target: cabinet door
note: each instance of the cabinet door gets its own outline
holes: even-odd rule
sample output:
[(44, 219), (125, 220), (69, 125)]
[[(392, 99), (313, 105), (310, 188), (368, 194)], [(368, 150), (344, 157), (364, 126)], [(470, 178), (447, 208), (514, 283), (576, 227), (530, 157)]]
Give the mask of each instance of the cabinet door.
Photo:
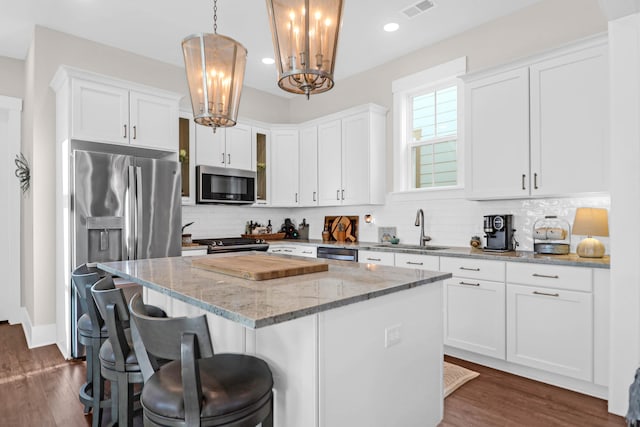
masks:
[(531, 86), (531, 152), (532, 194), (545, 196), (586, 192), (608, 191), (609, 162), (608, 127), (608, 63), (605, 45), (565, 55), (530, 66)]
[(212, 128), (200, 125), (196, 125), (196, 165), (204, 165), (220, 167), (226, 167), (226, 160), (224, 151), (225, 145), (225, 129), (217, 129), (215, 133), (214, 133)]
[(340, 119), (318, 125), (318, 195), (319, 205), (324, 206), (336, 206), (342, 203), (341, 197), (342, 183), (342, 169), (341, 162), (342, 152), (341, 143), (342, 137)]
[(369, 168), (370, 164), (369, 137), (369, 113), (364, 113), (342, 119), (342, 182), (341, 197), (343, 205), (355, 205), (366, 204), (370, 202), (369, 185)]
[(300, 166), (300, 206), (318, 206), (318, 135), (317, 126), (311, 126), (300, 131), (300, 142), (299, 146)]
[(528, 68), (522, 68), (466, 83), (465, 91), (465, 141), (466, 163), (465, 185), (468, 197), (474, 199), (496, 199), (512, 197), (521, 197), (529, 195), (529, 93)]
[[(72, 117), (71, 122), (72, 138), (90, 141), (120, 143), (129, 143), (129, 90), (117, 87), (74, 79), (72, 83)], [(174, 116), (173, 121), (177, 121)]]
[(145, 93), (130, 91), (130, 143), (141, 146), (164, 149), (174, 151), (178, 151), (178, 103), (176, 100)]
[(268, 205), (270, 201), (271, 165), (269, 164), (270, 142), (271, 135), (268, 130), (254, 127), (252, 129), (252, 147), (255, 153), (254, 159), (255, 165), (252, 165), (252, 170), (255, 166), (256, 174), (256, 204)]
[(180, 112), (180, 117), (178, 120), (178, 136), (179, 146), (178, 159), (180, 162), (180, 175), (182, 178), (182, 205), (196, 205), (196, 124), (193, 120), (193, 114), (186, 112)]
[(398, 267), (410, 268), (424, 270), (439, 271), (439, 257), (437, 256), (417, 254), (401, 253), (395, 253), (395, 266)]
[(298, 146), (298, 134), (297, 130), (272, 130), (271, 165), (272, 182), (271, 193), (271, 206), (297, 206), (299, 201), (298, 196), (299, 163)]
[(450, 346), (505, 360), (505, 283), (454, 277), (444, 282), (444, 299), (445, 309), (444, 332), (444, 343)]
[(226, 139), (225, 145), (226, 149), (226, 166), (236, 169), (252, 170), (253, 165), (253, 148), (251, 128), (252, 127), (244, 125), (238, 124), (236, 126), (225, 129)]
[(358, 261), (361, 263), (374, 264), (378, 265), (395, 266), (395, 258), (393, 252), (380, 252), (376, 251), (358, 250)]
[(593, 374), (593, 316), (592, 309), (593, 299), (591, 293), (517, 285), (507, 283), (507, 360), (516, 363), (591, 382)]

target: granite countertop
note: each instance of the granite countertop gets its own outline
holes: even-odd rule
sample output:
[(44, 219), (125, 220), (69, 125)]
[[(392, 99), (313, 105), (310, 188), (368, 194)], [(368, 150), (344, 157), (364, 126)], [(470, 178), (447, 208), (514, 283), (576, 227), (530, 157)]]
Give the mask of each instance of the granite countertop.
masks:
[[(98, 263), (98, 267), (105, 271), (137, 283), (251, 328), (259, 328), (400, 291), (450, 278), (452, 274), (331, 260), (316, 260), (329, 264), (329, 271), (261, 281), (248, 280), (217, 273), (192, 266), (192, 260), (199, 257), (172, 257), (118, 262)], [(233, 256), (239, 253), (206, 256)], [(250, 252), (241, 252), (244, 256)]]
[(590, 268), (597, 268), (610, 269), (610, 257), (606, 256), (602, 258), (580, 258), (577, 254), (559, 255), (553, 255), (539, 254), (529, 251), (490, 252), (468, 247), (459, 247), (444, 245), (432, 245), (440, 247), (446, 247), (445, 249), (429, 250), (415, 248), (415, 245), (391, 244), (384, 244), (368, 242), (342, 242), (315, 240), (293, 240), (270, 241), (269, 244), (294, 244), (318, 246), (333, 246), (343, 248), (351, 248), (384, 252), (408, 253), (441, 256), (495, 260), (500, 260), (512, 262), (522, 262), (555, 265), (563, 265)]

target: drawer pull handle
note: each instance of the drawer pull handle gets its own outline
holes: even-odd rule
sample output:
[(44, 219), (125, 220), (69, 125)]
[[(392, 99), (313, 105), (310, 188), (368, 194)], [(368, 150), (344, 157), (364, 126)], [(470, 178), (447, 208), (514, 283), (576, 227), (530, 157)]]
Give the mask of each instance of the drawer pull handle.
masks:
[(475, 271), (479, 272), (480, 270), (480, 268), (471, 268), (463, 267), (459, 267), (460, 270)]
[(306, 254), (310, 254), (313, 252), (311, 251), (302, 251), (302, 253)]
[(479, 287), (481, 285), (478, 283), (472, 283), (461, 281), (459, 283), (460, 285), (473, 286)]
[(370, 261), (376, 261), (380, 262), (382, 260), (379, 258), (372, 258), (368, 257), (367, 260)]
[(423, 262), (415, 262), (407, 261), (406, 264), (411, 265), (418, 265), (422, 266), (423, 264)]
[(560, 277), (557, 275), (546, 275), (535, 273), (533, 273), (532, 275), (533, 277), (546, 278), (557, 279)]
[(284, 249), (284, 252), (288, 252), (290, 253), (293, 251), (289, 249)]
[(548, 293), (536, 291), (533, 291), (533, 294), (537, 295), (548, 296), (554, 297), (558, 297), (560, 296), (559, 293)]

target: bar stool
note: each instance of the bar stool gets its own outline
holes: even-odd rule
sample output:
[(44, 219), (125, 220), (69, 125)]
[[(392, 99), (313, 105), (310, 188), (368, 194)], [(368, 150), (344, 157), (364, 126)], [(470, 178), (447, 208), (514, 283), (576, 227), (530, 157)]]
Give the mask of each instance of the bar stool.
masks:
[(108, 337), (108, 332), (103, 319), (98, 311), (90, 291), (91, 286), (99, 280), (99, 270), (83, 264), (72, 271), (72, 282), (84, 314), (78, 319), (77, 324), (78, 342), (85, 346), (86, 352), (86, 381), (81, 387), (79, 393), (79, 400), (84, 404), (84, 413), (88, 414), (92, 410), (92, 426), (96, 427), (101, 425), (103, 407), (110, 406), (110, 401), (104, 399), (104, 380), (100, 372), (99, 352), (102, 345)]
[[(129, 322), (129, 312), (123, 290), (115, 287), (112, 276), (108, 275), (95, 283), (90, 290), (100, 315), (105, 319), (109, 337), (102, 345), (99, 352), (99, 357), (102, 376), (111, 381), (112, 421), (117, 421), (119, 427), (131, 426), (133, 422), (133, 409), (135, 397), (133, 388), (134, 384), (143, 382), (143, 378), (133, 347)], [(154, 316), (166, 317), (166, 313), (157, 307), (153, 306), (145, 306), (145, 310)]]
[[(206, 316), (157, 319), (146, 315), (140, 294), (135, 294), (129, 305), (132, 320), (131, 331), (141, 339), (134, 341), (145, 381), (140, 400), (143, 410), (145, 426), (201, 426), (254, 427), (261, 422), (264, 427), (273, 427), (273, 381), (272, 374), (266, 362), (253, 356), (241, 354), (214, 354)], [(157, 370), (153, 360), (158, 358), (173, 360)]]

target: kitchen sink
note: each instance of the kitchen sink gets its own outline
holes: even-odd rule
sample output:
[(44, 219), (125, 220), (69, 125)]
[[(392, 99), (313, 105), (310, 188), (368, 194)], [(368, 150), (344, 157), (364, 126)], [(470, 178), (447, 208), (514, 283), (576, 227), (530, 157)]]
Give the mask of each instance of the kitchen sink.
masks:
[(371, 247), (380, 248), (386, 248), (409, 249), (429, 251), (442, 250), (450, 249), (449, 247), (437, 246), (428, 245), (424, 246), (415, 245), (399, 244), (376, 244)]

